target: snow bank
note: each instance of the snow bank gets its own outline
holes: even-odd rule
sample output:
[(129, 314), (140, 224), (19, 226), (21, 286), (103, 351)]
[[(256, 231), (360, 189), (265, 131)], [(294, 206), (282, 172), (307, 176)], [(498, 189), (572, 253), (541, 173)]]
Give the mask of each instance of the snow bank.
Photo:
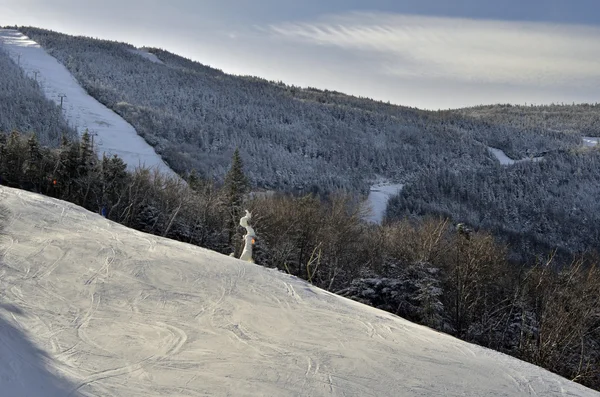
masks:
[(0, 29), (0, 45), (7, 49), (12, 59), (19, 64), (26, 74), (34, 78), (39, 82), (46, 97), (60, 104), (60, 96), (64, 96), (63, 103), (64, 114), (71, 125), (76, 127), (80, 135), (87, 129), (94, 137), (94, 146), (100, 157), (104, 152), (109, 155), (116, 154), (124, 160), (130, 169), (143, 165), (152, 168), (157, 168), (161, 171), (173, 175), (173, 171), (167, 166), (153, 148), (140, 137), (132, 126), (115, 113), (87, 94), (66, 68), (50, 55), (35, 42), (16, 30)]
[[(5, 237), (0, 240), (0, 252), (6, 253), (0, 274), (0, 301), (14, 306), (11, 316), (0, 311), (6, 325), (29, 337), (0, 335), (0, 390), (12, 396), (50, 396), (33, 386), (54, 388), (57, 379), (84, 396), (115, 396), (132, 397), (223, 395), (248, 396), (484, 396), (594, 396), (598, 393), (534, 366), (499, 353), (464, 342), (384, 312), (325, 292), (293, 277), (197, 247), (133, 231), (69, 203), (18, 190), (0, 187), (0, 200), (11, 212)], [(40, 352), (33, 354), (30, 344)]]

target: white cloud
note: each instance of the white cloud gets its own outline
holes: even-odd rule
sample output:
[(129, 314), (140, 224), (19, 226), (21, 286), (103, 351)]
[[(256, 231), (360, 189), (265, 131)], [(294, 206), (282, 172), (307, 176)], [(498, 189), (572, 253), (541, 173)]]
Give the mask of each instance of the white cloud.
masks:
[(272, 36), (281, 40), (308, 43), (321, 46), (342, 48), (354, 52), (362, 52), (381, 73), (403, 77), (418, 77), (430, 79), (449, 79), (460, 82), (524, 85), (542, 87), (568, 86), (573, 87), (600, 84), (600, 28), (574, 25), (463, 19), (374, 13), (351, 13), (346, 15), (326, 17), (314, 22), (288, 22), (269, 26), (269, 31)]

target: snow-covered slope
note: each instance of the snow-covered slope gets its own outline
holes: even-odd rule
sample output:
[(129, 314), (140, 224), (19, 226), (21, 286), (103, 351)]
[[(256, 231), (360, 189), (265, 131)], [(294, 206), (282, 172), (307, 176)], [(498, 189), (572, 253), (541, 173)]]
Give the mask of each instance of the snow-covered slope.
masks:
[(489, 147), (488, 148), (488, 149), (498, 160), (502, 165), (511, 165), (515, 163), (526, 161), (539, 161), (543, 159), (543, 157), (531, 157), (525, 158), (518, 160), (514, 160), (509, 157), (500, 149)]
[(370, 211), (368, 218), (366, 220), (380, 224), (383, 220), (389, 199), (400, 192), (404, 185), (402, 184), (392, 184), (381, 182), (371, 186), (367, 201)]
[(65, 116), (71, 125), (75, 126), (81, 135), (86, 129), (94, 135), (94, 143), (99, 155), (103, 153), (119, 155), (128, 165), (131, 170), (140, 165), (145, 165), (173, 175), (171, 170), (156, 153), (153, 148), (140, 137), (132, 126), (115, 113), (87, 94), (66, 68), (50, 55), (35, 42), (16, 30), (0, 29), (0, 45), (7, 49), (14, 61), (18, 63), (27, 75), (37, 79), (41, 86), (46, 97), (60, 104), (60, 96), (63, 96), (63, 107)]
[(143, 49), (134, 49), (136, 50), (131, 50), (131, 52), (144, 58), (151, 62), (160, 64), (164, 64), (156, 55), (147, 51)]
[(5, 255), (0, 270), (0, 396), (67, 396), (69, 391), (86, 396), (295, 396), (596, 396), (600, 394), (534, 366), (414, 324), (400, 318), (326, 292), (290, 276), (186, 244), (133, 231), (68, 203), (0, 186), (0, 202), (11, 211), (0, 249)]

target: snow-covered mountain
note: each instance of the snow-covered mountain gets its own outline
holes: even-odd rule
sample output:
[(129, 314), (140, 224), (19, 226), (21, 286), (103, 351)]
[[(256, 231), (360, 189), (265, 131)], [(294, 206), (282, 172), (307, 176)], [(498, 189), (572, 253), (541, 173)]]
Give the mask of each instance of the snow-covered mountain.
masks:
[(4, 255), (0, 269), (0, 390), (1, 396), (198, 396), (202, 395), (337, 396), (598, 396), (598, 393), (534, 366), (499, 353), (470, 344), (383, 312), (329, 293), (287, 275), (193, 246), (133, 231), (69, 203), (18, 190), (0, 187), (0, 203), (10, 211), (0, 250)]
[[(116, 154), (124, 160), (130, 169), (143, 165), (173, 175), (173, 171), (168, 167), (154, 149), (139, 136), (134, 128), (117, 114), (89, 95), (80, 85), (67, 69), (35, 42), (17, 30), (5, 29), (0, 29), (0, 46), (8, 52), (13, 60), (22, 68), (25, 73), (38, 81), (47, 98), (63, 105), (63, 113), (70, 124), (76, 128), (80, 134), (87, 130), (94, 136), (94, 145), (100, 156), (104, 153), (108, 155)], [(137, 51), (138, 55), (145, 56), (143, 51)]]

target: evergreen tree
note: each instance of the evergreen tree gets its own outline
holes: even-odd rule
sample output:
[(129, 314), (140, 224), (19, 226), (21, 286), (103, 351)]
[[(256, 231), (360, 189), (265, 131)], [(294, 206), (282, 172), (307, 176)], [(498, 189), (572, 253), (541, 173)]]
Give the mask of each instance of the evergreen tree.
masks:
[(9, 186), (18, 187), (19, 183), (22, 179), (22, 167), (24, 159), (25, 150), (22, 144), (20, 135), (17, 131), (13, 131), (8, 138), (5, 148), (5, 154), (2, 158), (2, 168), (4, 172), (6, 182)]
[(230, 216), (229, 217), (227, 228), (229, 233), (229, 241), (233, 246), (236, 256), (241, 246), (241, 238), (242, 234), (237, 230), (237, 224), (243, 213), (242, 207), (244, 196), (249, 190), (250, 187), (249, 182), (243, 171), (243, 164), (238, 148), (235, 149), (232, 159), (232, 165), (225, 178), (224, 188), (224, 193), (226, 202), (226, 206)]
[(101, 164), (101, 182), (102, 186), (101, 199), (101, 203), (98, 204), (102, 207), (106, 207), (107, 211), (111, 210), (113, 206), (117, 206), (119, 205), (123, 195), (123, 190), (127, 183), (128, 178), (127, 167), (124, 161), (116, 155), (108, 157), (104, 154)]
[(79, 147), (79, 161), (78, 172), (79, 176), (83, 176), (87, 175), (89, 171), (93, 168), (95, 161), (95, 157), (91, 146), (90, 135), (87, 129), (81, 137), (81, 141)]
[(55, 195), (60, 198), (67, 199), (72, 199), (74, 181), (78, 174), (79, 158), (79, 145), (75, 142), (70, 142), (65, 138), (63, 137), (62, 147), (61, 147), (54, 173), (53, 185), (55, 186)]
[(41, 185), (43, 180), (42, 169), (43, 156), (39, 144), (36, 134), (32, 134), (30, 138), (27, 141), (27, 158), (24, 165), (24, 171), (25, 183), (33, 190), (39, 192), (41, 189)]
[[(225, 178), (224, 188), (228, 206), (234, 209), (240, 209), (243, 202), (244, 195), (248, 192), (250, 187), (248, 179), (243, 171), (243, 164), (238, 148), (235, 149), (232, 159), (232, 165)], [(241, 209), (238, 214), (242, 214)]]

